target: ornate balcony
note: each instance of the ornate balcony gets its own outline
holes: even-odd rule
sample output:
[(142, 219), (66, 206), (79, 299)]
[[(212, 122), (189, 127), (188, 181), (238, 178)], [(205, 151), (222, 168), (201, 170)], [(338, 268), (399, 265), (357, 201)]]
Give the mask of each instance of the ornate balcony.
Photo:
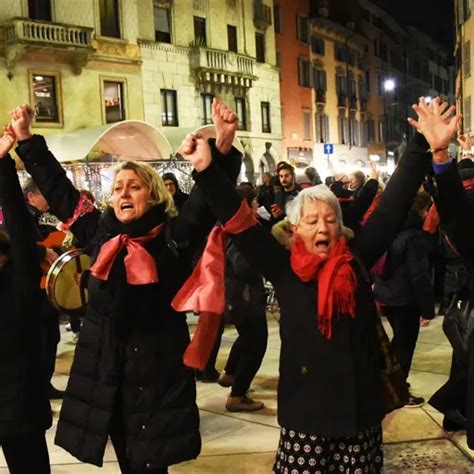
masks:
[(315, 92), (315, 100), (316, 104), (326, 104), (326, 90), (320, 89), (316, 89)]
[(264, 31), (272, 24), (272, 14), (271, 7), (264, 4), (263, 0), (254, 0), (254, 24), (255, 28), (259, 30)]
[(4, 24), (4, 29), (6, 64), (10, 77), (12, 77), (15, 66), (26, 52), (46, 53), (51, 52), (70, 61), (75, 73), (79, 75), (84, 66), (88, 63), (95, 51), (92, 45), (92, 28), (41, 21), (22, 18), (13, 18)]
[(190, 52), (190, 66), (197, 84), (204, 86), (209, 85), (212, 87), (228, 87), (232, 89), (246, 90), (251, 87), (253, 82), (256, 78), (253, 73), (255, 60), (247, 56), (227, 51), (217, 50), (201, 47), (193, 47)]

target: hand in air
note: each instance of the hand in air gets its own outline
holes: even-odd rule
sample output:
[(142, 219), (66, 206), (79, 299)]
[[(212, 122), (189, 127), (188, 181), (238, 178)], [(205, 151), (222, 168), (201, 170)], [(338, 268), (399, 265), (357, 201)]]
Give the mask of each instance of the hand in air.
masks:
[(221, 154), (225, 155), (230, 151), (238, 125), (238, 117), (232, 110), (225, 105), (214, 98), (212, 104), (212, 120), (216, 129), (216, 147)]
[(204, 170), (210, 165), (212, 158), (210, 147), (207, 141), (199, 132), (195, 132), (187, 135), (187, 136), (182, 142), (180, 148), (180, 152), (185, 159), (191, 163), (197, 172), (200, 172)]
[(0, 159), (6, 156), (9, 152), (13, 146), (16, 140), (16, 136), (10, 124), (4, 128), (4, 133), (0, 140)]
[(379, 173), (377, 167), (377, 165), (373, 162), (371, 160), (370, 165), (370, 178), (378, 181), (379, 179)]
[(459, 144), (463, 150), (469, 151), (471, 150), (470, 137), (470, 133), (465, 133), (467, 134), (462, 134), (458, 135), (457, 140)]
[(34, 112), (32, 108), (26, 104), (18, 106), (10, 112), (11, 120), (11, 124), (18, 141), (29, 139), (32, 135), (30, 130), (30, 126), (34, 118)]
[[(424, 135), (430, 146), (430, 150), (439, 150), (448, 146), (453, 136), (456, 132), (458, 123), (461, 118), (460, 114), (453, 115), (456, 111), (455, 106), (451, 106), (446, 102), (441, 103), (439, 96), (428, 104), (423, 96), (421, 97), (418, 104), (412, 105), (418, 116), (417, 120), (410, 118), (408, 120), (411, 125)], [(441, 161), (445, 160), (447, 156), (443, 156)], [(432, 157), (436, 162), (436, 156)]]

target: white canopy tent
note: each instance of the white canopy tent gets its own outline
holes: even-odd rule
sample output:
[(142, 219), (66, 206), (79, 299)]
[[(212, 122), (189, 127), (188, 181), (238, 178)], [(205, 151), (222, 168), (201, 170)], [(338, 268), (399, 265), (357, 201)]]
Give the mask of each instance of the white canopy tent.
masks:
[[(173, 128), (159, 129), (145, 122), (137, 120), (127, 120), (121, 122), (95, 127), (80, 129), (73, 132), (58, 133), (45, 136), (48, 147), (57, 159), (62, 163), (69, 162), (85, 161), (88, 156), (100, 156), (109, 155), (113, 161), (120, 160), (155, 161), (167, 160), (173, 155), (173, 151), (177, 151), (182, 141), (189, 132), (200, 131), (205, 137), (212, 138), (216, 136), (214, 125), (208, 125), (194, 129)], [(236, 137), (233, 145), (243, 153), (243, 146)]]

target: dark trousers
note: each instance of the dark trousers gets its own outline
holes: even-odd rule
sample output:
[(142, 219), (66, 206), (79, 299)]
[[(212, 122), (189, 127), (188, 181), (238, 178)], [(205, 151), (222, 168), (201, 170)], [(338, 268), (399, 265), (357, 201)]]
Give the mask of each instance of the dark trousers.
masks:
[(407, 379), (408, 377), (420, 329), (420, 315), (418, 309), (411, 307), (384, 307), (384, 311), (391, 326), (393, 331), (393, 337), (391, 342), (394, 353), (401, 366), (401, 367)]
[(260, 367), (267, 348), (268, 330), (265, 311), (263, 313), (250, 315), (239, 318), (236, 324), (236, 328), (239, 335), (232, 347), (224, 370), (228, 374), (234, 375), (235, 381), (232, 387), (231, 396), (241, 397), (245, 395)]
[(59, 314), (54, 314), (42, 316), (41, 327), (41, 371), (43, 375), (43, 380), (48, 387), (55, 371), (55, 367), (57, 351), (57, 346), (60, 340), (59, 318)]
[(1, 438), (0, 442), (9, 470), (10, 474), (50, 474), (50, 466), (48, 450), (44, 431), (24, 434)]
[(153, 469), (141, 470), (138, 471), (131, 468), (131, 464), (127, 452), (126, 439), (124, 429), (124, 423), (122, 413), (122, 408), (121, 403), (117, 400), (115, 407), (110, 427), (110, 438), (116, 454), (120, 469), (122, 474), (140, 474), (144, 473), (149, 474), (168, 474), (168, 467), (161, 467)]
[(81, 324), (80, 312), (76, 311), (77, 312), (71, 311), (68, 315), (71, 328), (71, 331), (76, 334), (80, 332)]

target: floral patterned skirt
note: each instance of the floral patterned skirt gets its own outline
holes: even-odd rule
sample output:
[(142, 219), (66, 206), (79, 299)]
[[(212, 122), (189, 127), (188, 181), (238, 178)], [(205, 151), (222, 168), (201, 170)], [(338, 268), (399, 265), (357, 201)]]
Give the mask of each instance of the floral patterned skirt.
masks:
[(382, 428), (380, 424), (369, 428), (355, 436), (350, 438), (331, 438), (307, 434), (286, 428), (281, 429), (280, 441), (273, 469), (273, 474), (318, 474), (329, 473), (360, 474), (369, 473), (374, 474), (382, 472), (383, 462)]

